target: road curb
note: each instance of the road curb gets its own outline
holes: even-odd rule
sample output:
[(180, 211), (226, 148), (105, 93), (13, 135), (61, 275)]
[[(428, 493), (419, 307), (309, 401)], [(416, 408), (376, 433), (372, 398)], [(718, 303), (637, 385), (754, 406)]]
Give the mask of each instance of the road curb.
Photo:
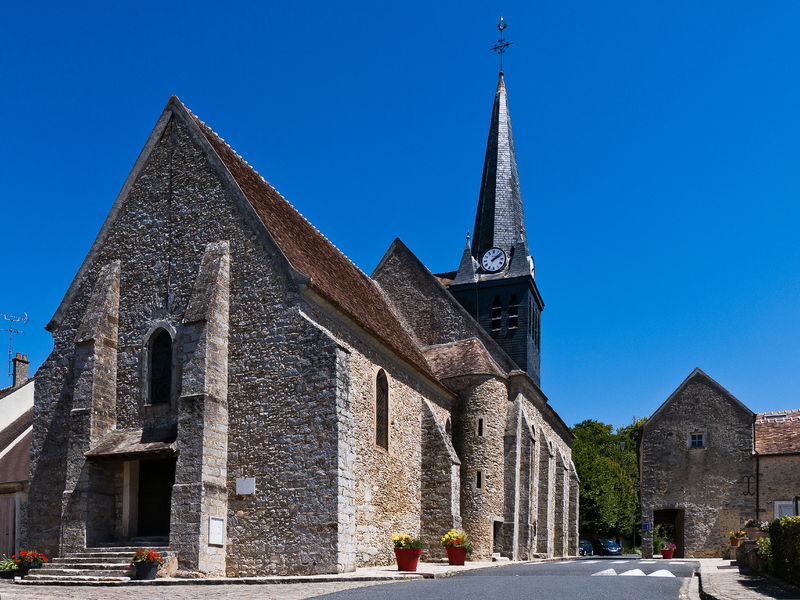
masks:
[(378, 575), (354, 575), (338, 574), (307, 576), (236, 577), (226, 578), (160, 578), (149, 581), (133, 580), (125, 582), (103, 581), (68, 581), (62, 582), (27, 580), (15, 580), (13, 584), (23, 586), (80, 587), (153, 587), (195, 585), (263, 585), (360, 582), (387, 582), (429, 579), (440, 579), (454, 576), (468, 572), (512, 566), (572, 560), (581, 560), (585, 558), (569, 556), (527, 561), (500, 562), (461, 569), (441, 572), (390, 572)]

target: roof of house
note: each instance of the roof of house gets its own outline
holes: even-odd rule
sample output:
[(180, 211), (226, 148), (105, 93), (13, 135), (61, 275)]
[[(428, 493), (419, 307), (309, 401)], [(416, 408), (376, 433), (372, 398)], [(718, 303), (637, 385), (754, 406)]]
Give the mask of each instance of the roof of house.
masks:
[(758, 453), (764, 455), (787, 454), (795, 454), (800, 453), (800, 409), (793, 410), (765, 412), (756, 414), (755, 427), (755, 446)]
[(309, 278), (309, 286), (366, 329), (383, 341), (405, 359), (428, 376), (433, 377), (425, 358), (393, 313), (377, 285), (306, 219), (218, 135), (174, 97), (174, 101), (189, 113), (232, 176), (283, 253), (294, 268)]
[(31, 428), (33, 421), (33, 408), (31, 407), (4, 429), (0, 430), (0, 483), (26, 481), (29, 475), (30, 452), (32, 433)]

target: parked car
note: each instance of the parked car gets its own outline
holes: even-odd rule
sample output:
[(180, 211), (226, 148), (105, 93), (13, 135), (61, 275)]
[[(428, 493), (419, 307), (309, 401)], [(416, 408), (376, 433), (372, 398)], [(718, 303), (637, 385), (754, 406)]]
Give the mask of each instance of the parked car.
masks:
[(593, 556), (594, 552), (593, 551), (592, 544), (588, 541), (582, 539), (579, 543), (579, 556)]
[(593, 542), (594, 552), (597, 555), (622, 555), (622, 548), (613, 540), (607, 539), (605, 540), (596, 540)]

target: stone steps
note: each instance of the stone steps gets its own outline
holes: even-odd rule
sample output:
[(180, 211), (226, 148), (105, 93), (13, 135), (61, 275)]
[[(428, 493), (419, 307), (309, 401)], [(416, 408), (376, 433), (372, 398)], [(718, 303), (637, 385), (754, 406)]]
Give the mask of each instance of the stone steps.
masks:
[(62, 557), (56, 557), (38, 569), (31, 570), (27, 576), (20, 583), (41, 584), (119, 583), (130, 581), (134, 572), (129, 562), (139, 548), (154, 550), (166, 558), (168, 554), (168, 548), (164, 546), (154, 546), (145, 544), (133, 546), (124, 546), (117, 544), (106, 544), (106, 545), (88, 548), (81, 552), (68, 553)]
[(49, 576), (42, 574), (29, 573), (25, 578), (21, 579), (18, 583), (48, 585), (70, 583), (86, 583), (97, 582), (120, 583), (131, 581), (131, 578), (127, 576), (107, 575), (59, 575)]

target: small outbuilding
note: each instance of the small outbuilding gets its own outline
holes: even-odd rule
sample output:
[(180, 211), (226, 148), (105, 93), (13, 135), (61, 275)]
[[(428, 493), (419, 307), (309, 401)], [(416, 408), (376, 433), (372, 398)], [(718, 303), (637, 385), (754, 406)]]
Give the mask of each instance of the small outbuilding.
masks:
[[(800, 410), (772, 413), (755, 413), (701, 369), (696, 368), (647, 421), (642, 432), (640, 458), (642, 522), (654, 526), (667, 525), (672, 527), (677, 557), (697, 557), (722, 556), (729, 545), (729, 531), (741, 529), (747, 519), (756, 517), (763, 520), (787, 514), (796, 514), (796, 506), (792, 499), (800, 492)], [(653, 532), (645, 527), (643, 534), (643, 556), (650, 557), (653, 553)]]

